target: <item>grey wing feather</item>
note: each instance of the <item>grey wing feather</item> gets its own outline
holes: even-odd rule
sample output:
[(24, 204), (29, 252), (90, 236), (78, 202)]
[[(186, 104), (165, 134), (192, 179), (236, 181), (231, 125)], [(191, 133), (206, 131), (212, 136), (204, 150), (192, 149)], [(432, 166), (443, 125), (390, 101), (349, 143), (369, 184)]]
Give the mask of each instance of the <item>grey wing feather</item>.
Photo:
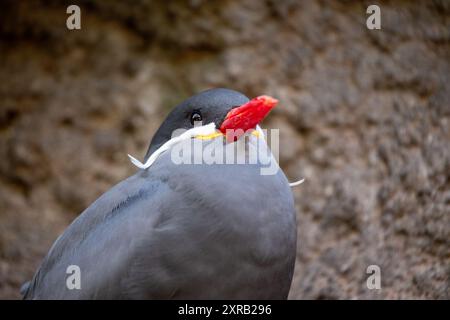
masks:
[[(148, 172), (140, 171), (135, 175), (123, 181), (104, 194), (80, 215), (55, 242), (26, 290), (24, 299), (66, 299), (123, 298), (125, 294), (123, 284), (119, 281), (127, 271), (127, 267), (134, 258), (133, 248), (138, 247), (141, 239), (151, 237), (152, 225), (158, 220), (160, 203), (164, 197), (164, 193), (171, 193), (170, 189), (159, 179), (148, 177)], [(81, 289), (69, 289), (66, 285), (67, 278), (70, 274), (66, 273), (67, 268), (72, 265), (80, 266)]]
[(23, 296), (25, 296), (30, 286), (30, 281), (25, 282), (21, 287), (20, 290), (20, 294)]

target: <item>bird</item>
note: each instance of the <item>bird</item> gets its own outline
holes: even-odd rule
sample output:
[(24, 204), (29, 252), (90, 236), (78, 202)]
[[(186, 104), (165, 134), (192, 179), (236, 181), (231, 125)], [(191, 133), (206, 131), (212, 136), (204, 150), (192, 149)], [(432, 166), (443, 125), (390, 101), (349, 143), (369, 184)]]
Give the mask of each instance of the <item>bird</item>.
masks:
[[(170, 149), (174, 131), (181, 129), (188, 134), (183, 136), (188, 142), (200, 140), (204, 143), (219, 141), (218, 148), (226, 148), (245, 141), (248, 135), (242, 134), (229, 138), (225, 132), (234, 129), (250, 130), (253, 138), (260, 139), (259, 124), (278, 101), (268, 96), (262, 96), (252, 99), (237, 91), (223, 88), (214, 88), (196, 94), (178, 105), (170, 112), (152, 138), (142, 164), (136, 158), (131, 159), (139, 168), (137, 172), (114, 186), (96, 200), (76, 218), (55, 241), (31, 280), (22, 286), (23, 299), (278, 299), (287, 299), (293, 277), (297, 245), (297, 227), (293, 196), (288, 180), (280, 168), (272, 175), (261, 175), (261, 163), (227, 164), (176, 164), (172, 161)], [(79, 286), (74, 288), (67, 285), (69, 265), (79, 268)]]

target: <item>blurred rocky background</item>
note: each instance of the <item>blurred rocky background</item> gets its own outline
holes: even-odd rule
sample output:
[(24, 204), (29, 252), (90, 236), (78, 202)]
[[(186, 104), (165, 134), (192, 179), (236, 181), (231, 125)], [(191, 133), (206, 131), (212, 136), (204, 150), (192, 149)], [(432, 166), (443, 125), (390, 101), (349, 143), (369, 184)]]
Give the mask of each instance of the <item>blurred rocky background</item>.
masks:
[[(76, 216), (103, 192), (135, 171), (125, 154), (143, 156), (153, 133), (172, 107), (193, 93), (212, 87), (227, 87), (241, 91), (251, 97), (266, 93), (280, 99), (280, 104), (265, 123), (265, 127), (281, 128), (281, 164), (292, 181), (305, 176), (307, 182), (294, 189), (299, 230), (297, 263), (290, 298), (295, 299), (449, 299), (450, 249), (450, 1), (376, 1), (381, 8), (381, 30), (367, 30), (366, 9), (371, 2), (355, 1), (200, 1), (5, 1), (0, 4), (0, 298), (19, 298), (19, 286), (31, 277), (54, 240)], [(66, 26), (68, 4), (78, 4), (81, 9), (81, 30), (69, 31)], [(371, 263), (381, 267), (381, 290), (368, 290), (366, 269)]]

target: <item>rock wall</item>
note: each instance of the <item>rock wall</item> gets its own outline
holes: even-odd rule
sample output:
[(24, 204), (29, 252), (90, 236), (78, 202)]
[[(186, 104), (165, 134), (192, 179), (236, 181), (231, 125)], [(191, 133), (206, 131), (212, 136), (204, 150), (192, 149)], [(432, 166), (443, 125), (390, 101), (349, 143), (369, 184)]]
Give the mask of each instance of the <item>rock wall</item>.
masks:
[[(368, 30), (365, 24), (367, 3), (359, 1), (151, 1), (6, 1), (1, 3), (0, 19), (0, 298), (19, 298), (19, 285), (31, 277), (53, 241), (78, 214), (102, 193), (135, 170), (126, 157), (127, 153), (143, 156), (152, 135), (170, 108), (191, 94), (210, 87), (229, 87), (250, 95), (269, 94), (280, 99), (280, 104), (266, 122), (265, 127), (281, 128), (281, 165), (292, 181), (303, 176), (307, 182), (294, 189), (299, 230), (297, 263), (290, 299), (324, 299), (449, 298), (450, 256), (450, 3), (446, 1), (381, 1), (382, 30)], [(66, 6), (76, 2), (82, 11), (82, 30), (70, 31), (66, 28)], [(373, 264), (381, 267), (382, 290), (368, 290), (366, 268)]]

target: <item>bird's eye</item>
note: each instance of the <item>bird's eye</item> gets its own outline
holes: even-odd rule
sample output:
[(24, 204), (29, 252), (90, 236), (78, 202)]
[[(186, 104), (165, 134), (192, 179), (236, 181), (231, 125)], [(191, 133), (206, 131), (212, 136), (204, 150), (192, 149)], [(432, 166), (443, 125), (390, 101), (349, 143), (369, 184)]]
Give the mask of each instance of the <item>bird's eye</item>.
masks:
[(202, 121), (202, 116), (200, 112), (199, 111), (195, 111), (193, 112), (192, 112), (190, 120), (192, 125), (194, 125), (195, 122), (199, 122)]

